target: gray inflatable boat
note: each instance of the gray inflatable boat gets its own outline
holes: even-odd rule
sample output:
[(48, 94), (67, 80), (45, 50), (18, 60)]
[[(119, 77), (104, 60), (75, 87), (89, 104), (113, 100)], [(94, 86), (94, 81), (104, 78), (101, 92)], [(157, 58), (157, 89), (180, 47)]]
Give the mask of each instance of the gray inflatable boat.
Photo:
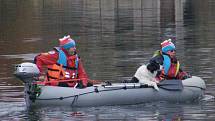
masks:
[(33, 77), (38, 76), (39, 72), (35, 64), (29, 63), (23, 63), (16, 66), (15, 76), (23, 81), (25, 86), (25, 98), (27, 106), (60, 106), (58, 105), (69, 106), (81, 107), (88, 106), (95, 106), (118, 105), (124, 105), (137, 104), (156, 101), (181, 102), (190, 102), (197, 101), (204, 96), (204, 91), (206, 88), (205, 82), (199, 77), (193, 76), (190, 78), (183, 80), (168, 80), (162, 81), (158, 86), (160, 91), (156, 91), (153, 87), (138, 83), (107, 83), (95, 85), (82, 89), (70, 87), (47, 86), (43, 85), (33, 84), (34, 80)]

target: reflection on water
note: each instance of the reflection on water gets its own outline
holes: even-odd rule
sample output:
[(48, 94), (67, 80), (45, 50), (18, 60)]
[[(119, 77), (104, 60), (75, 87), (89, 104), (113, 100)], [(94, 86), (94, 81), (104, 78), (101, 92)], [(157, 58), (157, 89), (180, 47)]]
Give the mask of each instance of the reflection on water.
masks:
[[(209, 0), (132, 0), (64, 0), (66, 1), (56, 0), (49, 1), (43, 0), (32, 0), (24, 1), (16, 0), (10, 1), (4, 0), (0, 0), (0, 62), (1, 66), (0, 71), (0, 99), (1, 111), (0, 116), (5, 120), (19, 120), (23, 119), (46, 120), (107, 120), (165, 120), (169, 119), (174, 120), (207, 120), (214, 119), (215, 105), (211, 100), (197, 104), (187, 104), (185, 105), (157, 103), (159, 104), (146, 104), (135, 106), (125, 106), (73, 109), (57, 108), (25, 109), (24, 103), (22, 82), (14, 78), (13, 73), (15, 64), (27, 61), (32, 61), (34, 56), (38, 53), (47, 51), (58, 45), (57, 39), (66, 34), (71, 34), (73, 38), (77, 41), (78, 51), (83, 61), (87, 72), (91, 79), (118, 82), (124, 79), (132, 77), (138, 66), (144, 63), (146, 64), (154, 51), (159, 48), (159, 44), (162, 40), (160, 39), (172, 38), (177, 48), (177, 55), (180, 61), (182, 68), (194, 75), (199, 76), (206, 80), (207, 86), (206, 94), (211, 95), (215, 95), (214, 91), (215, 87), (214, 83), (215, 73), (214, 67), (215, 65), (215, 42), (214, 44), (215, 34), (214, 10), (215, 0)], [(70, 115), (76, 111), (81, 112), (84, 116)]]
[(16, 111), (12, 112), (6, 116), (7, 112), (4, 113), (6, 114), (2, 117), (3, 121), (5, 119), (12, 119), (10, 115), (14, 116), (16, 120), (22, 119), (31, 120), (29, 119), (38, 120), (79, 120), (83, 121), (102, 120), (130, 121), (143, 120), (162, 120), (166, 121), (171, 120), (169, 121), (190, 120), (197, 120), (214, 119), (215, 117), (213, 113), (215, 111), (211, 110), (212, 106), (214, 109), (214, 105), (204, 103), (186, 104), (173, 104), (161, 102), (159, 103), (148, 103), (139, 105), (119, 106), (96, 107), (77, 108), (63, 107), (53, 107), (36, 108), (26, 109), (20, 106), (25, 106), (22, 104), (16, 104), (18, 108), (17, 107)]

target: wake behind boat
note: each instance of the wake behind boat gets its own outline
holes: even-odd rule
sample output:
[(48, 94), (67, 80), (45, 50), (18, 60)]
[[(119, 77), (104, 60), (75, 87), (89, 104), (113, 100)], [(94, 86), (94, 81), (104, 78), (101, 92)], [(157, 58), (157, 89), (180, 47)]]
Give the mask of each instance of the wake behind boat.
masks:
[(160, 91), (157, 91), (151, 87), (143, 84), (137, 83), (112, 83), (114, 84), (109, 83), (99, 84), (88, 87), (82, 89), (78, 88), (70, 87), (48, 86), (41, 83), (34, 83), (37, 81), (33, 78), (39, 75), (39, 72), (35, 65), (31, 63), (23, 63), (16, 66), (15, 75), (24, 82), (25, 88), (25, 98), (27, 106), (34, 106), (32, 105), (41, 106), (56, 106), (60, 105), (69, 106), (81, 107), (88, 106), (96, 106), (117, 105), (121, 105), (138, 104), (148, 102), (158, 101), (179, 102), (190, 102), (197, 101), (204, 96), (204, 91), (206, 88), (204, 80), (199, 77), (193, 76), (190, 78), (183, 80), (165, 80), (161, 82), (158, 86)]

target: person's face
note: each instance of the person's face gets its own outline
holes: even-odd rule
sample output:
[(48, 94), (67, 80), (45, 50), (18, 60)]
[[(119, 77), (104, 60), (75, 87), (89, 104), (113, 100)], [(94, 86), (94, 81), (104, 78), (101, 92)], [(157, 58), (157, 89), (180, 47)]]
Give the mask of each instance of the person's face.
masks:
[(73, 48), (69, 48), (68, 51), (69, 55), (74, 55), (76, 50), (76, 48), (74, 46)]
[(171, 50), (166, 53), (172, 58), (175, 57), (176, 53), (176, 51), (175, 50)]

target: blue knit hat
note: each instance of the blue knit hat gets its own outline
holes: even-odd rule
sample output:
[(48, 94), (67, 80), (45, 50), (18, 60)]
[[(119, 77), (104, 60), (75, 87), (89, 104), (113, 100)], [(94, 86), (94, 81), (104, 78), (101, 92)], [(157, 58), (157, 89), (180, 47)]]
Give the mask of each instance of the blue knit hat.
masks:
[(69, 34), (68, 36), (64, 36), (64, 37), (59, 39), (60, 47), (65, 48), (63, 49), (75, 48), (76, 44), (74, 40), (72, 39), (71, 38)]
[(167, 39), (169, 40), (165, 40), (165, 41), (161, 43), (161, 48), (163, 53), (167, 53), (168, 51), (175, 50), (176, 47), (175, 46), (171, 41), (171, 39)]

